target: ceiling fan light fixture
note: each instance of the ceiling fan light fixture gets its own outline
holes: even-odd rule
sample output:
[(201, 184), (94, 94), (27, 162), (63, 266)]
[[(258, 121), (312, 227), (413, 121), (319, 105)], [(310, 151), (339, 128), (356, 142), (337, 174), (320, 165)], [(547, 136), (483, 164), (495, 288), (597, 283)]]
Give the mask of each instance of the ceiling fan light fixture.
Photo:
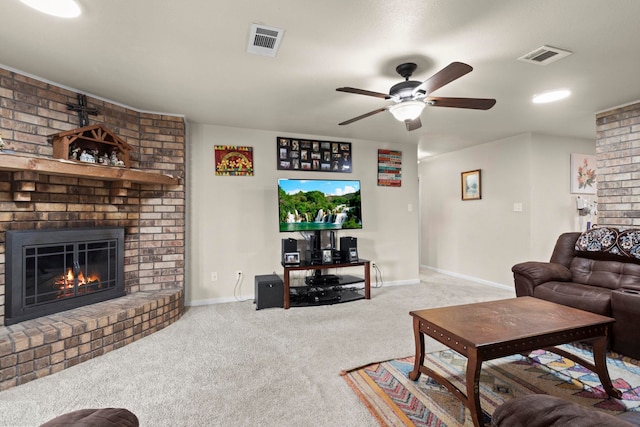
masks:
[(396, 120), (403, 122), (410, 121), (415, 119), (419, 117), (423, 110), (426, 104), (421, 101), (405, 101), (396, 104), (390, 107), (389, 106), (389, 110)]
[(44, 13), (54, 16), (65, 18), (73, 18), (78, 17), (81, 13), (81, 9), (75, 0), (19, 0), (23, 3), (32, 8)]

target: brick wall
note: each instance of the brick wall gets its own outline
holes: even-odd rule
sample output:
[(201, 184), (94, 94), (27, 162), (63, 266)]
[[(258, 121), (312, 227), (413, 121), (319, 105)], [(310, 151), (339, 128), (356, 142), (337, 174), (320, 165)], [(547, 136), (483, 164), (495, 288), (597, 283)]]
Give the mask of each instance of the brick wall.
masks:
[(596, 150), (598, 174), (598, 220), (600, 226), (629, 227), (640, 227), (640, 221), (640, 153), (640, 102), (597, 114), (596, 119), (596, 127), (597, 133)]
[[(184, 288), (185, 193), (183, 185), (169, 185), (110, 182), (94, 179), (37, 174), (36, 187), (29, 202), (15, 202), (11, 190), (18, 173), (0, 171), (0, 323), (4, 317), (5, 251), (5, 231), (13, 229), (66, 228), (101, 226), (117, 226), (125, 228), (125, 288), (128, 293), (174, 288)], [(69, 90), (0, 68), (0, 133), (9, 150), (46, 157), (52, 157), (52, 147), (47, 137), (58, 132), (78, 128), (78, 114), (67, 110), (66, 102), (77, 103), (77, 94)], [(185, 125), (182, 117), (142, 113), (88, 96), (88, 106), (98, 108), (99, 116), (89, 116), (90, 124), (102, 124), (133, 147), (130, 157), (131, 167), (183, 177), (185, 166)], [(111, 197), (115, 192), (123, 197)]]

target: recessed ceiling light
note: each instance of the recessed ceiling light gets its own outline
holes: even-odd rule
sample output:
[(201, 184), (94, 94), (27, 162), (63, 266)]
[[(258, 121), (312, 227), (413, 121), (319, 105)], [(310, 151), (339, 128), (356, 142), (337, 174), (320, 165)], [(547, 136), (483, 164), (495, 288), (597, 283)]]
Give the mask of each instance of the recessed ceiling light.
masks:
[(566, 89), (558, 90), (551, 91), (536, 95), (532, 98), (533, 103), (548, 103), (557, 101), (568, 97), (572, 93)]
[(73, 18), (78, 17), (81, 13), (80, 7), (75, 0), (19, 0), (23, 3), (41, 12), (51, 15), (64, 18)]

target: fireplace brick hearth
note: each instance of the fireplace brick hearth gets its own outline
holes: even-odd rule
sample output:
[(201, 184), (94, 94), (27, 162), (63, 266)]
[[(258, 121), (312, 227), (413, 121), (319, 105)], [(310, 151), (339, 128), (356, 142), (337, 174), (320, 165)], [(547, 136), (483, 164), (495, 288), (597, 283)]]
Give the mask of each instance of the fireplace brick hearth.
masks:
[(0, 391), (62, 370), (114, 350), (142, 338), (167, 326), (178, 320), (184, 311), (184, 297), (182, 289), (167, 289), (162, 291), (140, 292), (119, 298), (0, 328)]
[[(65, 173), (65, 162), (54, 158), (50, 136), (79, 128), (78, 117), (74, 111), (68, 110), (67, 103), (76, 103), (78, 93), (13, 71), (0, 68), (0, 133), (6, 146), (0, 154), (0, 247), (0, 324), (4, 324), (6, 272), (5, 230), (68, 229), (98, 227), (124, 228), (124, 297), (74, 309), (0, 328), (0, 390), (15, 386), (74, 365), (132, 342), (176, 321), (184, 311), (185, 225), (185, 122), (184, 117), (142, 112), (87, 95), (87, 106), (98, 110), (98, 116), (91, 116), (89, 125), (103, 125), (130, 146), (128, 175), (119, 175), (117, 171), (85, 175), (79, 172)], [(20, 163), (34, 166), (15, 170), (11, 156), (22, 157)], [(171, 176), (171, 180), (138, 178), (156, 175)], [(112, 167), (93, 165), (81, 169)]]

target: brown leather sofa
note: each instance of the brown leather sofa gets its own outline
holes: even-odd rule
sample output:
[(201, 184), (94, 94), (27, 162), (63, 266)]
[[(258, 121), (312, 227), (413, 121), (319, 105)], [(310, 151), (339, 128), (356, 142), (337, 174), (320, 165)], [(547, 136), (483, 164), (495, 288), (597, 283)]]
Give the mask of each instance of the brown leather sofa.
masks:
[(640, 323), (640, 229), (625, 230), (608, 227), (599, 227), (582, 233), (576, 232), (564, 233), (558, 238), (550, 262), (525, 262), (513, 266), (516, 296), (530, 296), (616, 318), (610, 339), (610, 349), (616, 352), (640, 360), (640, 342), (638, 331)]
[(608, 414), (593, 407), (582, 406), (576, 403), (566, 401), (560, 398), (541, 394), (533, 394), (514, 398), (497, 407), (492, 416), (491, 427), (573, 427), (627, 427), (640, 426), (640, 412), (625, 412), (616, 416)]
[(83, 409), (70, 412), (59, 416), (41, 425), (40, 427), (139, 427), (139, 421), (136, 415), (127, 409), (121, 408), (100, 408), (98, 409)]

